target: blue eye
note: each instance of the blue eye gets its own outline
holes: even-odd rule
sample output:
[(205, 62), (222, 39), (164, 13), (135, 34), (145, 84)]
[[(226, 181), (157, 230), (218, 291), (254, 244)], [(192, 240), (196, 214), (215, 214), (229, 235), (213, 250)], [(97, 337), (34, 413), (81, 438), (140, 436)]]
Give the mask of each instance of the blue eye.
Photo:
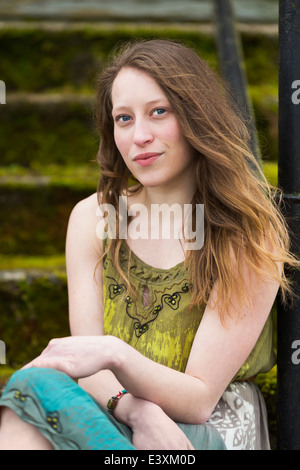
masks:
[(162, 108), (158, 108), (154, 110), (153, 114), (156, 113), (158, 115), (163, 115), (166, 111), (166, 109)]
[(131, 119), (130, 116), (126, 115), (119, 115), (121, 116), (117, 116), (116, 121), (127, 122)]

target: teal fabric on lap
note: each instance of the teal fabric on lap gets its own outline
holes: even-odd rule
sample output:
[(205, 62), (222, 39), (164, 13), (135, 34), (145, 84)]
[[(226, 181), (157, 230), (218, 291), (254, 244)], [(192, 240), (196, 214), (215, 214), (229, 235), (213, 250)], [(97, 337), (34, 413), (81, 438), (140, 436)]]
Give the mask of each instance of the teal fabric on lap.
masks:
[(18, 371), (12, 376), (7, 385), (0, 400), (0, 405), (9, 407), (24, 421), (34, 425), (52, 444), (56, 450), (135, 450), (128, 437), (114, 425), (105, 412), (100, 412), (98, 405), (76, 382), (66, 375), (56, 370), (31, 368)]
[[(30, 368), (17, 371), (10, 379), (0, 399), (0, 406), (7, 406), (17, 414), (22, 420), (35, 426), (52, 444), (55, 450), (136, 450), (132, 444), (132, 432), (130, 428), (120, 423), (90, 395), (86, 392), (73, 380), (65, 374), (53, 369), (46, 369)], [(195, 425), (177, 423), (189, 439), (196, 450), (225, 450), (226, 446), (218, 430), (209, 424)]]

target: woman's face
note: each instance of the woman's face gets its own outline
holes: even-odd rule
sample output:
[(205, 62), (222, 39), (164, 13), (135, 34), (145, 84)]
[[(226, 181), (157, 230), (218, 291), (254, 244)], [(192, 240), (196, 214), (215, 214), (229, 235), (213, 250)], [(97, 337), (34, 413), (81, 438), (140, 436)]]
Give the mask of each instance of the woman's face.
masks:
[(193, 151), (181, 132), (177, 118), (167, 97), (153, 78), (146, 73), (137, 69), (128, 67), (122, 69), (114, 80), (112, 91), (112, 101), (113, 107), (112, 114), (114, 122), (114, 139), (117, 147), (131, 173), (145, 186), (152, 187), (187, 182), (194, 176), (193, 163)]

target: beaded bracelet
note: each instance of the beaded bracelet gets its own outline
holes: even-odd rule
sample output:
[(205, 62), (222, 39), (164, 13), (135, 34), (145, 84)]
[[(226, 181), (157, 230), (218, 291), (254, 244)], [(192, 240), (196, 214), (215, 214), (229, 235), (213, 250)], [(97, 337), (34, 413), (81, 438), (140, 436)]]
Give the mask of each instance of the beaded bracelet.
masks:
[(114, 409), (115, 409), (119, 399), (128, 392), (124, 389), (124, 390), (117, 392), (119, 393), (115, 396), (113, 396), (108, 400), (107, 407), (107, 411), (111, 414), (113, 413)]

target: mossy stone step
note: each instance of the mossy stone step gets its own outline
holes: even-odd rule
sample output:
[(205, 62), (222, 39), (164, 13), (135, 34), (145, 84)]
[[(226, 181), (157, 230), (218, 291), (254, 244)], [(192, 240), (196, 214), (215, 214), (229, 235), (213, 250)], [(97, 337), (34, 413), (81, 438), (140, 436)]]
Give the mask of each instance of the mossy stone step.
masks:
[(95, 192), (96, 192), (99, 175), (99, 169), (97, 164), (93, 162), (89, 165), (66, 167), (51, 165), (30, 170), (14, 165), (0, 168), (0, 215), (1, 219), (0, 232), (1, 243), (0, 250), (0, 255), (14, 256), (26, 254), (28, 256), (59, 255), (64, 252), (67, 227), (69, 216), (76, 203)]
[(31, 168), (17, 164), (12, 164), (5, 166), (0, 166), (0, 187), (8, 189), (34, 188), (38, 189), (44, 186), (63, 187), (68, 187), (76, 189), (94, 190), (97, 184), (100, 174), (99, 165), (94, 159), (85, 164), (79, 165), (74, 164), (70, 165), (61, 165), (53, 164), (43, 165), (43, 162), (35, 162)]
[(106, 62), (108, 56), (116, 45), (134, 38), (149, 38), (158, 37), (185, 41), (194, 46), (206, 58), (216, 62), (216, 51), (214, 38), (211, 34), (201, 33), (201, 29), (195, 25), (192, 29), (181, 29), (179, 25), (175, 27), (163, 25), (159, 28), (152, 29), (151, 26), (127, 25), (117, 25), (111, 24), (105, 27), (99, 23), (98, 28), (89, 26), (88, 24), (62, 28), (44, 28), (24, 22), (22, 28), (4, 27), (0, 28), (0, 45), (1, 53), (0, 76), (6, 83), (8, 93), (15, 91), (40, 92), (52, 90), (75, 91), (90, 90), (94, 83), (97, 75), (102, 69)]
[[(213, 27), (208, 28), (199, 24), (192, 25), (188, 27), (179, 24), (163, 24), (154, 26), (150, 24), (100, 24), (96, 27), (88, 24), (70, 24), (66, 23), (61, 27), (54, 25), (46, 27), (38, 23), (23, 22), (16, 27), (7, 25), (0, 27), (0, 45), (1, 53), (0, 76), (6, 83), (8, 92), (16, 91), (41, 92), (48, 90), (90, 90), (99, 71), (103, 68), (108, 56), (116, 45), (134, 38), (152, 39), (156, 37), (182, 41), (195, 48), (203, 58), (208, 60), (213, 67), (218, 67), (217, 53)], [(255, 26), (242, 29), (241, 34), (249, 84), (277, 82), (278, 34), (275, 28), (271, 34), (269, 27), (267, 35)]]
[(64, 271), (37, 270), (20, 270), (0, 271), (0, 300), (1, 322), (1, 339), (6, 343), (6, 365), (13, 368), (18, 368), (39, 354), (46, 346), (51, 338), (69, 335), (67, 287), (66, 275)]
[(96, 159), (99, 144), (99, 140), (96, 130), (93, 105), (94, 98), (89, 95), (59, 94), (16, 94), (7, 96), (6, 100), (7, 104), (1, 107), (0, 120), (0, 143), (1, 165), (21, 165), (25, 167), (44, 166), (53, 164), (70, 165), (86, 164)]
[(0, 250), (1, 254), (7, 254), (50, 255), (58, 254), (64, 251), (65, 241), (68, 219), (73, 208), (77, 202), (93, 193), (92, 191), (71, 187), (45, 185), (30, 187), (23, 186), (18, 189), (0, 186), (0, 215), (1, 223), (0, 232), (1, 246)]
[[(17, 93), (7, 96), (7, 104), (1, 107), (0, 120), (0, 150), (2, 166), (15, 165), (31, 168), (52, 165), (83, 165), (95, 160), (99, 146), (99, 136), (96, 128), (95, 109), (95, 97), (90, 94), (53, 94), (49, 93), (41, 94), (31, 94)], [(249, 91), (253, 105), (261, 148), (262, 158), (276, 160), (277, 156), (278, 124), (278, 102), (277, 87), (269, 85), (263, 86), (250, 86)]]

